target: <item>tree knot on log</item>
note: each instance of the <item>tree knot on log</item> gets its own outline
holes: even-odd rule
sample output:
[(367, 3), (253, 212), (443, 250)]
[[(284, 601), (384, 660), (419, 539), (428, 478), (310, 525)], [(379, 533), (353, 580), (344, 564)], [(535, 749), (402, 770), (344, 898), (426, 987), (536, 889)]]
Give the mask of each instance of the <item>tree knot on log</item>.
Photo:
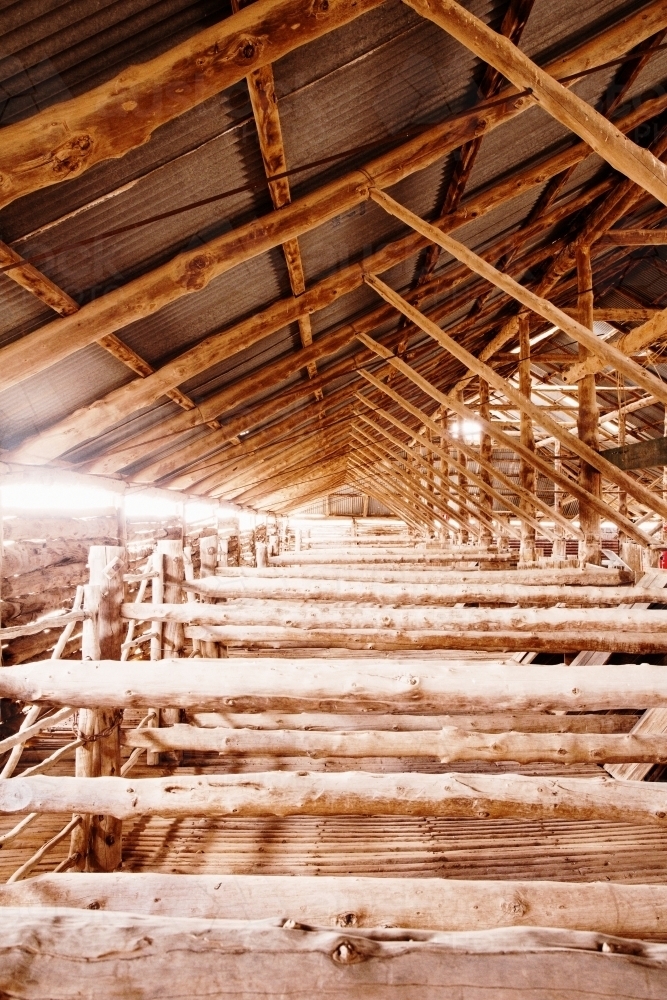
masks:
[(122, 724), (123, 718), (123, 709), (118, 709), (115, 713), (113, 720), (105, 729), (91, 736), (87, 735), (80, 730), (79, 723), (78, 712), (76, 718), (76, 723), (77, 739), (81, 740), (84, 744), (90, 744), (106, 738), (116, 729)]

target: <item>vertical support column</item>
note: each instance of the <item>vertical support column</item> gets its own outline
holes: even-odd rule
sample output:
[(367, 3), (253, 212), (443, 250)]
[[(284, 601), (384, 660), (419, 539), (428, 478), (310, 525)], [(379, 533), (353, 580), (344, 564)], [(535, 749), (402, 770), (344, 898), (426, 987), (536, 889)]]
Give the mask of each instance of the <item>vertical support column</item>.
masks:
[[(530, 368), (530, 321), (527, 313), (519, 316), (519, 385), (521, 394), (529, 400), (532, 392), (532, 384)], [(522, 520), (521, 525), (520, 563), (536, 563), (535, 528)], [(535, 445), (532, 421), (529, 415), (522, 411), (520, 415), (520, 444), (534, 453)], [(531, 494), (535, 494), (535, 467), (522, 459), (520, 463), (520, 485)], [(535, 518), (535, 506), (528, 501), (520, 499), (520, 508), (531, 517)]]
[[(598, 411), (595, 382), (595, 374), (586, 376), (578, 382), (578, 437), (597, 452), (599, 448), (598, 431)], [(588, 563), (601, 565), (600, 515), (586, 503), (579, 502), (579, 523), (585, 538), (579, 543), (579, 559), (582, 566)], [(589, 247), (577, 247), (577, 265), (579, 321), (585, 326), (592, 330), (593, 326), (593, 281)], [(599, 472), (585, 462), (580, 461), (579, 484), (596, 497), (601, 497), (601, 480)], [(585, 360), (591, 353), (579, 344), (579, 360)]]
[[(122, 638), (120, 611), (124, 596), (123, 573), (125, 569), (125, 548), (112, 546), (92, 546), (89, 555), (90, 583), (84, 587), (84, 609), (90, 616), (83, 621), (82, 660), (112, 659), (120, 661)], [(77, 777), (120, 776), (120, 726), (123, 712), (108, 708), (79, 710), (78, 732), (86, 741), (76, 752), (75, 772)], [(122, 822), (110, 816), (86, 815), (72, 834), (70, 854), (78, 856), (74, 868), (81, 871), (114, 871), (120, 866), (122, 857)]]
[[(200, 537), (200, 577), (204, 578), (214, 576), (217, 564), (219, 540), (217, 534)], [(210, 640), (203, 640), (201, 646), (203, 656), (207, 658), (218, 658), (220, 654), (220, 646), (217, 642)], [(201, 601), (208, 603), (209, 599), (202, 595)], [(226, 546), (225, 548), (225, 562), (226, 560)]]
[[(555, 538), (552, 550), (552, 558), (556, 563), (565, 560), (566, 556), (566, 539), (564, 535), (564, 530), (561, 525), (555, 522), (554, 528)], [(554, 510), (558, 513), (562, 513), (563, 499), (564, 494), (558, 484), (554, 484)], [(554, 466), (556, 473), (560, 473), (562, 468), (561, 455), (561, 444), (559, 440), (554, 441)]]
[[(460, 472), (457, 477), (459, 487), (463, 492), (467, 491), (468, 482), (467, 477)], [(459, 540), (460, 544), (467, 544), (469, 540), (469, 533), (465, 528), (461, 528), (459, 532)], [(464, 421), (463, 417), (458, 417), (458, 436), (460, 440), (464, 440)], [(458, 461), (463, 467), (467, 467), (467, 457), (463, 451), (459, 449), (457, 456)], [(457, 394), (459, 400), (463, 403), (463, 390), (459, 390)], [(458, 510), (464, 514), (465, 509), (463, 503), (457, 505)]]
[[(164, 586), (163, 599), (166, 604), (183, 604), (183, 591), (182, 584), (185, 578), (182, 539), (164, 539), (157, 542), (157, 551), (163, 560)], [(162, 658), (181, 658), (184, 646), (184, 629), (182, 624), (175, 622), (164, 622), (162, 634)], [(179, 723), (181, 716), (180, 709), (168, 707), (160, 710), (160, 722), (162, 726), (171, 726)], [(162, 755), (162, 759), (171, 763), (179, 761), (182, 757), (182, 751), (171, 751)]]
[[(151, 580), (151, 604), (156, 605), (164, 603), (164, 559), (162, 553), (156, 549), (153, 553), (151, 563), (152, 571), (154, 575)], [(151, 624), (150, 661), (159, 661), (162, 657), (162, 636), (163, 624), (161, 620), (153, 620)], [(158, 766), (160, 758), (159, 752), (148, 750), (146, 756), (147, 766)], [(149, 727), (160, 726), (160, 711), (155, 707), (153, 719), (148, 723)]]
[[(624, 447), (626, 443), (626, 413), (624, 409), (620, 409), (619, 413), (618, 428), (618, 447)], [(627, 492), (619, 486), (618, 491), (618, 505), (619, 513), (626, 517), (628, 516)], [(619, 544), (627, 539), (625, 534), (619, 530)]]
[[(485, 379), (479, 378), (479, 409), (480, 419), (490, 421), (489, 396), (489, 384)], [(492, 463), (492, 443), (490, 435), (482, 431), (480, 438), (480, 456), (483, 462)], [(493, 541), (492, 528), (482, 523), (482, 535), (480, 540), (483, 545), (489, 546)], [(480, 491), (480, 500), (489, 514), (493, 516), (493, 499), (490, 495)], [(492, 477), (488, 469), (480, 466), (478, 475), (484, 484), (492, 487)]]
[[(663, 471), (662, 492), (663, 502), (667, 502), (667, 466), (663, 466)], [(661, 542), (667, 544), (667, 520), (663, 520), (661, 534)], [(664, 436), (667, 437), (667, 405), (665, 408), (663, 431)]]

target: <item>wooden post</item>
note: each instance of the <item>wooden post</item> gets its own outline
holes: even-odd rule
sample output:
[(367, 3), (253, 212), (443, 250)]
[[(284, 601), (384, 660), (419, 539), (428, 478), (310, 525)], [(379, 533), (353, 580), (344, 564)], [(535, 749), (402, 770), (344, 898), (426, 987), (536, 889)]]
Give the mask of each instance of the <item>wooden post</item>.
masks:
[[(83, 623), (82, 648), (82, 661), (92, 661), (103, 659), (121, 661), (122, 623), (120, 611), (124, 598), (123, 574), (125, 567), (125, 549), (121, 547), (92, 546), (89, 555), (90, 582), (84, 589), (84, 609), (90, 615)], [(86, 741), (76, 752), (76, 777), (120, 777), (120, 724), (123, 713), (108, 708), (79, 710), (78, 731)], [(122, 822), (110, 816), (87, 815), (72, 833), (70, 853), (78, 857), (73, 867), (81, 871), (114, 871), (120, 866), (122, 857)]]
[[(206, 578), (215, 576), (218, 553), (218, 536), (216, 534), (200, 537), (200, 578)], [(204, 657), (211, 658), (215, 658), (219, 656), (220, 647), (218, 643), (210, 640), (206, 640), (202, 642), (202, 653)]]
[[(150, 564), (155, 575), (151, 581), (151, 601), (153, 605), (163, 604), (164, 600), (164, 561), (163, 554), (156, 549), (154, 553)], [(152, 620), (151, 625), (150, 656), (151, 661), (159, 661), (162, 657), (162, 637), (163, 623), (159, 620)], [(159, 762), (159, 754), (149, 751), (146, 758), (148, 766), (157, 766)], [(155, 715), (149, 725), (160, 726), (160, 716), (159, 709), (155, 709)]]
[[(489, 402), (489, 383), (480, 376), (479, 381), (479, 412), (483, 420), (490, 421)], [(480, 458), (490, 466), (492, 459), (492, 442), (489, 433), (482, 432), (480, 438)], [(488, 486), (492, 486), (492, 478), (488, 467), (480, 464), (479, 475), (480, 479)], [(480, 490), (480, 499), (488, 510), (490, 515), (493, 515), (493, 500), (491, 496)], [(480, 541), (488, 546), (493, 540), (493, 536), (489, 527), (484, 524)]]
[[(185, 578), (182, 539), (164, 539), (157, 542), (157, 551), (163, 560), (164, 584), (164, 603), (183, 604), (183, 589), (182, 584)], [(184, 634), (183, 625), (175, 622), (166, 622), (163, 627), (162, 636), (162, 658), (178, 658), (182, 656), (184, 645)], [(160, 713), (160, 725), (167, 726), (178, 724), (182, 717), (179, 708), (161, 708)], [(182, 759), (182, 753), (177, 751), (164, 755), (170, 763)]]
[[(469, 533), (465, 528), (460, 528), (458, 535), (460, 544), (467, 544), (469, 540)], [(465, 436), (464, 431), (464, 418), (460, 416), (458, 420), (458, 435), (459, 439), (464, 440)], [(464, 491), (467, 489), (467, 478), (460, 472), (457, 477), (458, 486)], [(467, 457), (464, 451), (459, 448), (457, 456), (459, 462), (464, 468), (467, 464)], [(456, 505), (459, 511), (463, 512), (464, 508), (462, 502)], [(459, 390), (458, 395), (461, 402), (463, 402), (463, 390)]]
[[(563, 530), (562, 525), (555, 520), (554, 530), (556, 537), (553, 544), (552, 553), (552, 558), (554, 562), (560, 562), (566, 559), (566, 541)], [(556, 514), (561, 514), (563, 501), (564, 492), (560, 487), (559, 482), (554, 482), (554, 510)], [(561, 452), (561, 444), (557, 439), (554, 443), (554, 463), (555, 471), (560, 474), (562, 469)]]
[[(624, 408), (620, 408), (618, 419), (618, 443), (619, 447), (624, 447), (626, 443), (626, 413)], [(619, 486), (618, 491), (618, 503), (619, 513), (626, 517), (628, 516), (627, 495), (627, 491)], [(619, 540), (619, 544), (627, 539), (625, 534), (618, 528)]]
[[(528, 314), (522, 314), (519, 318), (519, 383), (520, 391), (527, 399), (531, 398), (532, 389), (530, 367), (530, 322)], [(520, 563), (536, 563), (535, 539), (536, 535), (535, 528), (526, 521), (521, 521)], [(531, 417), (521, 410), (520, 417), (520, 443), (534, 454), (535, 444)], [(520, 485), (531, 494), (535, 494), (535, 467), (521, 458), (520, 463)], [(521, 508), (531, 517), (535, 517), (535, 507), (527, 501), (521, 498)]]
[[(581, 441), (597, 451), (599, 447), (598, 430), (598, 412), (595, 381), (595, 374), (585, 376), (578, 383), (578, 435)], [(589, 246), (580, 246), (576, 251), (579, 320), (582, 325), (593, 330), (593, 280)], [(579, 512), (580, 526), (584, 534), (584, 539), (579, 545), (579, 558), (582, 566), (588, 563), (601, 565), (600, 514), (587, 503), (580, 501)], [(582, 459), (580, 463), (579, 484), (596, 497), (601, 497), (601, 477), (597, 470)], [(580, 343), (578, 357), (582, 361), (590, 357), (590, 352)]]

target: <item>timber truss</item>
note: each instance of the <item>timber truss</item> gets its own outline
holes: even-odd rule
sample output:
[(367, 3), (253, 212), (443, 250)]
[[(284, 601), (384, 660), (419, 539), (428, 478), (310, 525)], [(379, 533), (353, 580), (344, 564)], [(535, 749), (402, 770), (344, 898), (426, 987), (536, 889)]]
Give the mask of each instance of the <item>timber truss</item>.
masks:
[[(259, 0), (185, 41), (80, 95), (5, 126), (0, 154), (0, 204), (15, 238), (0, 247), (2, 282), (10, 325), (0, 352), (0, 407), (8, 415), (3, 458), (8, 467), (49, 465), (219, 499), (278, 514), (292, 512), (347, 483), (382, 503), (419, 532), (488, 540), (520, 533), (528, 562), (538, 533), (565, 552), (566, 539), (578, 540), (589, 561), (599, 561), (600, 521), (611, 521), (625, 538), (646, 548), (657, 542), (651, 517), (667, 521), (662, 471), (610, 461), (604, 452), (663, 436), (666, 389), (660, 349), (667, 331), (664, 291), (667, 195), (667, 98), (663, 81), (667, 10), (663, 1), (619, 4), (606, 16), (554, 41), (556, 13), (538, 0), (509, 0), (498, 24), (488, 25), (455, 0), (405, 0), (401, 33), (388, 33), (380, 0)], [(322, 55), (327, 32), (352, 66), (351, 40), (362, 23), (385, 31), (366, 56), (372, 66), (384, 46), (405, 54), (419, 31), (469, 76), (466, 93), (452, 99), (445, 85), (422, 113), (371, 129), (364, 145), (350, 124), (320, 120), (321, 134), (291, 145), (281, 122), (284, 61), (302, 66)], [(213, 192), (196, 169), (178, 203), (152, 208), (153, 170), (113, 187), (111, 167), (147, 145), (177, 178), (186, 151), (169, 154), (166, 131), (232, 88), (247, 88), (249, 107), (243, 140), (259, 150), (265, 178), (234, 189), (230, 147), (229, 185)], [(68, 267), (91, 252), (109, 273), (123, 239), (135, 240), (126, 278), (99, 294), (87, 279), (61, 280)], [(17, 229), (15, 206), (57, 205), (64, 196), (67, 212), (48, 211), (33, 232)], [(238, 292), (224, 323), (188, 326), (199, 301), (212, 314)], [(90, 177), (102, 178), (102, 191), (85, 201)], [(50, 385), (53, 398), (37, 412), (34, 402)], [(338, 225), (350, 234), (351, 249), (334, 239)], [(332, 83), (310, 82), (319, 95), (339, 80), (332, 69)], [(534, 131), (550, 136), (544, 146), (529, 142)], [(197, 164), (206, 144), (186, 153)], [(251, 296), (238, 290), (247, 282), (258, 282)], [(329, 156), (328, 126), (339, 145)], [(36, 322), (24, 319), (34, 296)]]

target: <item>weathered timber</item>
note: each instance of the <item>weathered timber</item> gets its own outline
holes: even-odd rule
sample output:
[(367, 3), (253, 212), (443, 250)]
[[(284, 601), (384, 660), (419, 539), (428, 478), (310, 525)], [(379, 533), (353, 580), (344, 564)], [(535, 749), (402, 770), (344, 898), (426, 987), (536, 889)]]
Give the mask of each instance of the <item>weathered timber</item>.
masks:
[[(388, 212), (440, 246), (475, 272), (548, 321), (561, 329), (581, 345), (662, 401), (667, 403), (667, 391), (660, 380), (611, 344), (597, 336), (580, 322), (569, 316), (548, 300), (531, 291), (507, 275), (502, 273), (466, 247), (413, 213), (382, 191), (372, 187), (370, 197)], [(368, 274), (366, 282), (414, 322), (418, 322), (419, 312), (396, 293), (390, 296), (391, 289), (376, 277)], [(467, 351), (456, 350), (455, 341), (440, 332), (447, 342), (447, 350), (473, 370), (495, 384), (497, 380), (492, 380), (493, 370), (481, 362), (472, 368), (468, 360), (472, 357)], [(510, 396), (506, 382), (505, 389), (509, 399), (518, 403), (519, 393)], [(535, 420), (540, 417), (526, 406), (526, 410)]]
[[(84, 610), (88, 613), (83, 626), (82, 665), (84, 670), (98, 657), (120, 659), (122, 637), (119, 610), (124, 596), (123, 573), (125, 567), (125, 548), (113, 546), (93, 546), (89, 552), (90, 582), (84, 588)], [(78, 713), (78, 738), (84, 741), (76, 750), (76, 780), (102, 776), (117, 780), (121, 772), (119, 727), (122, 716), (118, 717), (112, 708), (88, 706)], [(96, 811), (74, 810), (73, 821), (79, 819), (72, 832), (70, 852), (77, 870), (112, 871), (120, 866), (122, 854), (122, 825), (119, 819)], [(98, 702), (98, 705), (113, 705), (113, 702)]]
[[(667, 602), (667, 593), (657, 588), (638, 591), (633, 588), (546, 586), (506, 583), (424, 583), (397, 584), (348, 580), (302, 579), (295, 577), (282, 577), (278, 586), (280, 600), (344, 602), (352, 602), (392, 606), (407, 605), (504, 604), (544, 607), (560, 604), (566, 607), (616, 607), (639, 602), (656, 603)], [(187, 584), (186, 588), (211, 598), (238, 598), (269, 599), (276, 596), (276, 577), (234, 577), (218, 576)]]
[(579, 733), (616, 734), (631, 731), (638, 717), (634, 714), (587, 713), (565, 714), (550, 714), (538, 712), (492, 713), (484, 715), (407, 715), (370, 713), (344, 714), (300, 712), (295, 714), (268, 712), (243, 713), (223, 712), (188, 712), (187, 717), (193, 726), (205, 728), (213, 728), (265, 730), (281, 730), (286, 729), (314, 732), (324, 732), (340, 730), (363, 732), (389, 730), (394, 732), (435, 731), (448, 726), (480, 733), (502, 733), (510, 731), (520, 731), (526, 733)]
[(175, 705), (184, 708), (244, 711), (365, 711), (423, 713), (537, 711), (593, 711), (663, 707), (667, 702), (667, 678), (663, 667), (651, 664), (613, 664), (566, 667), (562, 665), (532, 667), (491, 663), (459, 665), (449, 660), (444, 670), (434, 661), (396, 657), (387, 660), (347, 659), (338, 662), (308, 658), (279, 661), (269, 657), (253, 659), (252, 671), (220, 670), (220, 660), (171, 660), (133, 664), (113, 661), (79, 662), (44, 662), (7, 668), (0, 671), (0, 696), (25, 703), (44, 703), (91, 707), (107, 704), (129, 707)]
[[(652, 245), (663, 245), (667, 243), (667, 230), (663, 229), (611, 229), (598, 240), (598, 244), (605, 245), (637, 246)], [(651, 318), (647, 316), (646, 319)]]
[(3, 556), (2, 571), (4, 577), (9, 577), (26, 574), (33, 571), (72, 561), (84, 562), (87, 558), (90, 545), (99, 543), (95, 538), (88, 541), (70, 540), (59, 540), (39, 542), (20, 541), (5, 549)]
[[(614, 341), (614, 347), (619, 351), (628, 356), (635, 354), (652, 345), (665, 339), (667, 335), (667, 310), (660, 310), (650, 319), (627, 334), (623, 335)], [(579, 361), (562, 373), (563, 380), (567, 385), (579, 381), (585, 374), (594, 374), (602, 370), (608, 364), (605, 360), (597, 355), (582, 361)]]
[(560, 654), (585, 649), (634, 655), (663, 654), (667, 652), (667, 633), (653, 635), (637, 631), (624, 632), (563, 629), (556, 633), (539, 627), (531, 631), (438, 629), (402, 630), (385, 628), (356, 628), (276, 626), (230, 624), (186, 627), (186, 635), (193, 639), (208, 639), (242, 647), (262, 649), (282, 648), (286, 650), (301, 648), (398, 651), (405, 650), (463, 650), (511, 652), (547, 652)]
[[(459, 932), (345, 929), (317, 929), (279, 919), (270, 922), (160, 916), (59, 908), (4, 908), (6, 930), (3, 936), (0, 990), (21, 1000), (72, 1000), (95, 995), (103, 982), (106, 995), (114, 1000), (151, 1000), (158, 994), (167, 1000), (208, 993), (221, 997), (232, 990), (239, 996), (261, 995), (268, 1000), (288, 1000), (320, 994), (338, 1000), (355, 996), (386, 1000), (458, 1000), (464, 982), (467, 1000), (480, 1000), (491, 995), (498, 1000), (514, 998), (518, 981), (526, 1000), (550, 997), (572, 1000), (584, 994), (592, 1000), (605, 1000), (610, 995), (654, 1000), (667, 990), (667, 947), (662, 944), (607, 936), (601, 933), (551, 928), (504, 927), (491, 930)], [(36, 942), (26, 955), (25, 941)]]
[[(578, 499), (597, 507), (603, 515), (614, 522), (627, 535), (643, 546), (650, 546), (650, 539), (626, 517), (622, 516), (609, 505), (590, 494), (562, 471), (558, 471), (538, 454), (523, 449), (522, 445), (499, 430), (495, 421), (484, 421), (480, 416), (460, 402), (453, 393), (444, 394), (423, 377), (402, 359), (395, 356), (380, 344), (365, 335), (359, 335), (359, 339), (436, 401), (477, 422), (491, 437), (534, 465), (536, 470)], [(598, 467), (603, 466), (605, 475), (615, 482), (619, 482), (619, 470), (563, 430), (556, 422), (545, 416), (538, 414), (538, 421), (541, 425), (548, 424), (555, 432), (556, 439), (566, 438), (565, 445), (594, 461)], [(637, 482), (620, 473), (622, 484), (633, 484), (629, 492), (641, 492), (646, 499), (648, 508), (653, 509), (657, 494), (639, 487)], [(419, 320), (429, 327), (429, 332), (439, 341), (445, 337), (441, 330), (424, 317)], [(365, 370), (360, 373), (373, 385), (383, 391), (385, 387), (383, 382)], [(532, 413), (532, 406), (522, 399), (520, 408)], [(464, 363), (474, 365), (474, 360), (470, 355)], [(512, 392), (504, 383), (502, 392)], [(484, 364), (483, 368), (486, 373), (493, 371)], [(448, 342), (447, 350), (455, 350)]]
[(622, 470), (641, 469), (667, 465), (667, 437), (657, 437), (644, 441), (611, 449), (607, 449), (601, 452), (605, 459)]
[(56, 517), (34, 517), (18, 516), (3, 518), (3, 539), (14, 541), (28, 539), (52, 540), (64, 538), (69, 539), (84, 539), (88, 541), (98, 538), (116, 538), (118, 529), (116, 518), (109, 517), (72, 518)]
[(615, 128), (611, 122), (570, 90), (560, 84), (546, 71), (541, 69), (509, 39), (493, 30), (454, 0), (404, 0), (415, 10), (444, 29), (464, 45), (499, 71), (519, 89), (528, 89), (538, 104), (553, 117), (582, 138), (593, 150), (613, 167), (650, 193), (663, 204), (667, 205), (667, 167), (647, 150), (634, 144)]
[[(494, 632), (499, 631), (533, 632), (553, 630), (624, 634), (645, 631), (654, 637), (667, 636), (667, 612), (659, 610), (638, 610), (626, 607), (606, 608), (593, 607), (577, 608), (497, 608), (393, 607), (385, 605), (359, 604), (352, 602), (277, 600), (236, 600), (217, 605), (203, 604), (167, 604), (152, 606), (150, 613), (154, 620), (185, 625), (252, 625), (296, 627), (302, 629), (367, 629), (426, 630)], [(146, 606), (139, 604), (124, 604), (121, 609), (122, 618), (144, 620), (147, 613)], [(665, 591), (656, 591), (664, 602)]]
[(436, 757), (443, 763), (479, 761), (513, 761), (524, 764), (544, 761), (567, 764), (582, 763), (667, 763), (667, 734), (642, 734), (602, 735), (575, 734), (473, 733), (458, 728), (444, 728), (437, 732), (346, 732), (315, 733), (284, 730), (264, 732), (254, 730), (204, 729), (186, 725), (160, 729), (144, 729), (125, 732), (122, 741), (129, 747), (157, 751), (181, 750), (239, 755), (304, 756), (309, 758)]
[[(186, 294), (202, 289), (214, 278), (238, 264), (291, 239), (368, 199), (369, 176), (380, 187), (389, 187), (416, 170), (423, 169), (466, 141), (491, 129), (534, 105), (531, 96), (518, 96), (511, 87), (488, 107), (446, 121), (421, 132), (417, 137), (323, 188), (284, 207), (280, 212), (254, 221), (189, 252), (83, 307), (76, 315), (47, 324), (17, 343), (2, 348), (2, 388), (29, 377), (83, 347)], [(664, 26), (665, 14), (659, 2), (650, 9), (616, 24), (611, 29), (544, 68), (546, 72), (565, 76), (606, 62)], [(31, 461), (41, 462), (51, 458), (37, 447)], [(57, 455), (75, 443), (70, 439), (69, 446), (61, 442)], [(306, 313), (306, 294), (299, 296)], [(363, 272), (358, 268), (356, 288)], [(20, 460), (28, 461), (27, 453)]]
[(210, 776), (206, 775), (135, 779), (34, 776), (0, 783), (0, 813), (103, 813), (121, 820), (150, 815), (179, 816), (261, 816), (330, 815), (441, 816), (483, 819), (488, 818), (594, 820), (667, 826), (667, 790), (658, 784), (615, 780), (611, 778), (549, 778), (507, 774), (445, 773), (441, 774), (345, 772), (340, 773), (276, 772)]
[[(307, 550), (299, 552), (289, 552), (276, 556), (269, 557), (270, 567), (299, 566), (306, 564), (316, 564), (324, 566), (328, 564), (363, 565), (381, 565), (386, 564), (412, 566), (445, 566), (453, 561), (478, 561), (483, 554), (472, 546), (469, 551), (463, 550), (449, 554), (444, 550), (440, 552), (427, 550), (395, 551), (380, 549), (373, 551), (352, 550), (348, 551), (332, 549), (324, 553), (314, 550)], [(489, 558), (497, 559), (501, 562), (510, 561), (514, 558), (510, 554), (494, 552), (487, 554)]]
[(267, 919), (283, 916), (298, 923), (335, 928), (364, 927), (413, 927), (427, 930), (470, 931), (513, 926), (554, 927), (642, 938), (663, 937), (667, 928), (667, 887), (662, 884), (632, 884), (601, 882), (567, 883), (552, 881), (323, 876), (199, 875), (174, 875), (142, 872), (109, 874), (43, 875), (10, 887), (0, 885), (0, 907), (69, 907), (81, 910), (121, 911), (178, 918)]
[(0, 207), (25, 194), (78, 176), (103, 160), (119, 157), (148, 141), (154, 130), (243, 79), (254, 68), (266, 64), (376, 7), (382, 0), (365, 0), (352, 4), (344, 0), (330, 0), (326, 7), (313, 7), (298, 0), (262, 0), (253, 10), (243, 9), (152, 60), (138, 64), (95, 89), (57, 105), (57, 113), (49, 108), (19, 123), (7, 126), (0, 164)]
[[(362, 265), (354, 264), (336, 273), (335, 278), (324, 279), (303, 295), (277, 302), (253, 317), (211, 336), (161, 368), (155, 376), (137, 380), (108, 394), (103, 401), (97, 400), (94, 406), (84, 407), (47, 430), (26, 441), (15, 454), (22, 461), (41, 462), (94, 435), (130, 413), (155, 400), (189, 377), (205, 369), (312, 311), (325, 307), (331, 300), (359, 286), (363, 282), (364, 266), (377, 271), (385, 270), (418, 250), (425, 241), (415, 233), (375, 254)], [(547, 164), (529, 168), (520, 180), (513, 175), (511, 185), (501, 184), (495, 202), (486, 191), (473, 197), (459, 212), (438, 220), (448, 231), (493, 208), (497, 202), (515, 196), (527, 187), (542, 183), (560, 164), (563, 154), (559, 154)], [(333, 353), (355, 337), (355, 327), (348, 325), (332, 335), (327, 336), (305, 350), (303, 357), (288, 359), (287, 367), (295, 371), (301, 366)], [(134, 446), (128, 445), (92, 461), (89, 465), (91, 471), (110, 472), (143, 458), (147, 449), (138, 444), (145, 434), (133, 437)], [(212, 407), (216, 416), (226, 408), (228, 389), (217, 393), (193, 410), (171, 418), (182, 429), (210, 421)], [(382, 308), (364, 316), (363, 327), (370, 333), (384, 318)], [(574, 163), (587, 155), (582, 143), (580, 152), (566, 151), (567, 163), (574, 155)], [(234, 422), (243, 429), (255, 422), (245, 414)], [(623, 128), (637, 124), (638, 112), (633, 112), (623, 121)], [(658, 112), (667, 101), (661, 97), (656, 104), (650, 100), (651, 110)], [(296, 386), (299, 395), (310, 395), (310, 389)], [(316, 391), (326, 380), (317, 379)], [(219, 431), (219, 440), (226, 440), (224, 433)], [(230, 439), (237, 432), (230, 429)], [(207, 448), (203, 441), (196, 446)], [(277, 376), (270, 384), (280, 382)], [(646, 108), (643, 116), (651, 116)], [(241, 394), (245, 402), (247, 390)], [(284, 370), (286, 361), (278, 366)]]

